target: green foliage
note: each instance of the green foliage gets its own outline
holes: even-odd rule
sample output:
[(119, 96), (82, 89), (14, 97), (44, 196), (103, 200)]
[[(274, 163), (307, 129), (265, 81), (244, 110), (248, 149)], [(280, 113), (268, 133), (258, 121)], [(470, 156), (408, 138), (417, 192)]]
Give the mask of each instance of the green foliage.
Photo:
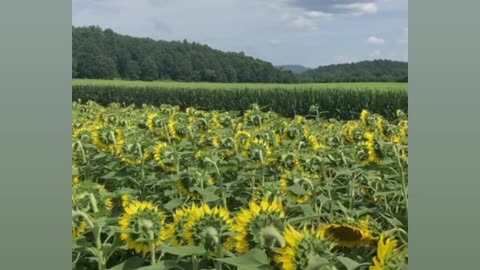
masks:
[(114, 102), (118, 103), (133, 104), (140, 106), (144, 104), (155, 105), (168, 104), (177, 105), (183, 108), (192, 106), (208, 110), (216, 109), (221, 110), (245, 111), (254, 103), (288, 117), (299, 114), (304, 115), (313, 114), (309, 110), (311, 105), (317, 105), (317, 111), (321, 116), (329, 118), (350, 119), (358, 118), (358, 112), (365, 108), (371, 111), (382, 115), (387, 118), (394, 118), (397, 108), (408, 112), (408, 94), (404, 84), (299, 84), (293, 85), (271, 84), (229, 84), (175, 83), (167, 82), (143, 83), (115, 81), (74, 81), (72, 93), (72, 100), (93, 100), (103, 105), (107, 105)]
[(139, 79), (147, 81), (162, 79), (171, 79), (181, 81), (241, 82), (295, 82), (297, 79), (293, 73), (277, 69), (270, 63), (246, 56), (242, 53), (227, 53), (196, 43), (172, 41), (156, 41), (146, 38), (136, 38), (118, 34), (109, 29), (103, 30), (98, 27), (91, 26), (89, 27), (72, 27), (72, 48), (73, 62), (77, 63), (76, 72), (72, 72), (73, 78), (109, 79), (116, 77), (128, 80), (134, 80)]
[[(189, 108), (184, 111), (171, 105), (134, 107), (115, 104), (103, 107), (91, 101), (83, 105), (72, 101), (72, 270), (97, 269), (101, 270), (208, 269), (240, 270), (255, 269), (346, 269), (357, 270), (366, 269), (379, 259), (384, 269), (406, 269), (408, 262), (408, 123), (401, 111), (396, 119), (388, 121), (365, 110), (359, 120), (343, 121), (320, 119), (286, 118), (254, 106), (243, 115), (229, 111), (206, 111)], [(150, 242), (149, 251), (140, 252), (132, 245), (154, 240), (153, 235), (160, 236), (163, 231), (168, 235), (159, 242)], [(322, 234), (324, 224), (343, 226), (343, 230), (330, 231), (334, 239)], [(212, 241), (188, 242), (189, 234), (207, 238)], [(158, 208), (165, 220), (148, 215), (154, 206)], [(352, 236), (351, 225), (361, 231), (365, 241)], [(247, 240), (248, 250), (239, 250), (240, 239)], [(368, 149), (368, 160), (358, 156), (366, 145)], [(271, 199), (265, 207), (262, 198), (278, 199), (276, 207)], [(152, 239), (147, 239), (139, 233), (151, 230)], [(217, 222), (221, 212), (225, 219), (220, 229)], [(177, 213), (183, 207), (190, 209), (183, 217)], [(269, 221), (275, 214), (267, 207), (284, 213)], [(260, 153), (261, 148), (266, 149), (258, 160), (252, 152)], [(213, 216), (213, 207), (224, 208)], [(294, 184), (304, 190), (291, 191)], [(349, 242), (353, 246), (343, 246), (340, 240)], [(144, 214), (132, 218), (139, 211)], [(200, 224), (209, 226), (192, 228)], [(199, 217), (210, 217), (201, 221)], [(286, 267), (290, 263), (296, 268)], [(241, 225), (235, 229), (232, 224)]]
[(300, 75), (301, 81), (310, 82), (320, 82), (324, 83), (335, 82), (408, 82), (408, 63), (399, 61), (381, 60), (376, 60), (372, 61), (364, 61), (356, 63), (331, 65), (323, 66), (304, 72)]

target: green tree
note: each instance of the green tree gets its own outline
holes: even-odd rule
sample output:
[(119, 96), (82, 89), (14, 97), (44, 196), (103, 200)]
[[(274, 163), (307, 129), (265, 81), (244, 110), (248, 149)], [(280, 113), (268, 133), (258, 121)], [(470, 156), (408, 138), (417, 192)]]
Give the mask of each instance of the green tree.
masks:
[(143, 61), (140, 66), (140, 76), (141, 80), (150, 81), (157, 80), (158, 78), (158, 69), (156, 64), (152, 58), (150, 57), (146, 57)]

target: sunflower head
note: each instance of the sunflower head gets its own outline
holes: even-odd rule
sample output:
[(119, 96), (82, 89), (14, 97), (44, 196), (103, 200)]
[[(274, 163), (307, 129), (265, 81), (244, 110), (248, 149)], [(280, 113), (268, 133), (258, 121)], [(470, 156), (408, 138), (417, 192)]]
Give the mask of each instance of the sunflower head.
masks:
[[(325, 224), (321, 226), (318, 231), (321, 239), (334, 243), (339, 246), (348, 247), (350, 248), (360, 246), (371, 245), (375, 239), (369, 225), (369, 220), (365, 219), (357, 222), (349, 221), (351, 222)], [(354, 226), (353, 223), (357, 223)]]
[(125, 212), (118, 222), (122, 231), (121, 234), (121, 239), (126, 241), (128, 248), (144, 254), (150, 251), (152, 243), (155, 247), (159, 247), (168, 237), (168, 231), (165, 225), (165, 215), (155, 206), (152, 203), (148, 202), (137, 201), (128, 205), (125, 210)]
[(188, 221), (185, 225), (184, 230), (185, 230), (184, 237), (186, 241), (189, 245), (203, 245), (208, 250), (214, 254), (218, 245), (222, 245), (224, 249), (229, 250), (233, 249), (232, 240), (228, 233), (231, 228), (233, 222), (231, 218), (228, 209), (221, 207), (217, 207), (211, 208), (206, 204), (198, 206), (193, 204), (189, 211), (189, 217)]
[(141, 145), (137, 143), (138, 139), (130, 141), (130, 139), (127, 144), (122, 136), (122, 143), (117, 145), (117, 154), (121, 161), (125, 164), (131, 166), (137, 166), (148, 160), (151, 156), (151, 152), (146, 147)]
[(259, 205), (253, 201), (249, 203), (248, 209), (241, 209), (241, 212), (235, 218), (235, 224), (231, 227), (237, 234), (235, 238), (236, 242), (236, 250), (241, 253), (245, 253), (250, 249), (258, 246), (265, 249), (268, 249), (273, 246), (276, 246), (284, 247), (284, 241), (281, 235), (285, 226), (285, 215), (281, 201), (274, 199), (271, 201), (265, 197)]
[(260, 185), (255, 186), (253, 189), (251, 201), (256, 202), (254, 203), (260, 204), (261, 202), (264, 198), (273, 199), (281, 195), (281, 193), (278, 188), (278, 185), (274, 183), (268, 182), (266, 184)]
[(332, 265), (331, 261), (332, 256), (328, 246), (319, 236), (318, 232), (304, 228), (302, 231), (298, 231), (289, 225), (284, 234), (284, 237), (286, 242), (286, 246), (278, 251), (275, 260), (284, 270), (318, 269), (332, 269), (327, 267)]
[(247, 131), (237, 131), (234, 136), (234, 139), (237, 145), (238, 146), (245, 150), (248, 150), (250, 145), (250, 140), (251, 134)]
[(86, 232), (87, 224), (88, 223), (84, 220), (83, 220), (81, 216), (76, 216), (72, 218), (72, 240), (74, 240), (82, 235)]
[(153, 152), (154, 159), (157, 163), (160, 168), (169, 173), (176, 172), (175, 161), (174, 153), (175, 153), (174, 149), (165, 142), (160, 141), (162, 142), (158, 142), (154, 148), (154, 154)]
[(375, 133), (371, 132), (365, 132), (364, 135), (364, 141), (361, 142), (356, 146), (357, 150), (357, 158), (358, 158), (365, 164), (379, 164), (382, 158), (382, 152), (380, 148), (380, 146), (375, 137)]
[(106, 213), (110, 213), (113, 207), (113, 203), (111, 198), (107, 195), (107, 191), (102, 185), (95, 183), (91, 181), (83, 181), (78, 184), (73, 186), (72, 187), (72, 204), (73, 208), (80, 209), (88, 213), (93, 213), (96, 211), (101, 211)]
[(177, 187), (180, 193), (186, 196), (190, 196), (194, 198), (198, 198), (201, 196), (199, 192), (195, 190), (192, 189), (196, 187), (201, 187), (201, 181), (200, 176), (190, 172), (190, 173), (182, 173), (177, 181)]
[(236, 151), (236, 144), (234, 139), (230, 137), (220, 140), (220, 142), (219, 146), (222, 156), (227, 157), (229, 157), (235, 155)]
[(290, 171), (283, 174), (280, 179), (280, 185), (282, 192), (292, 199), (294, 201), (299, 204), (303, 204), (309, 202), (314, 193), (314, 179), (313, 175), (311, 176), (303, 172), (294, 170), (296, 171)]
[(91, 138), (91, 132), (89, 127), (83, 125), (81, 126), (73, 129), (72, 134), (72, 138), (74, 139), (78, 139), (84, 141), (89, 141)]
[(271, 147), (270, 147), (268, 143), (261, 139), (255, 138), (251, 140), (249, 149), (246, 151), (244, 155), (256, 161), (265, 161), (272, 153)]
[(72, 186), (78, 185), (80, 182), (79, 177), (73, 177), (72, 180)]
[(345, 142), (352, 144), (356, 142), (359, 138), (360, 132), (358, 123), (354, 121), (348, 121), (342, 128), (342, 136)]
[(103, 125), (96, 125), (91, 128), (91, 132), (92, 142), (98, 149), (104, 152), (110, 152), (116, 149), (118, 143), (117, 138), (122, 136), (118, 133), (121, 132), (109, 126)]
[(288, 153), (286, 154), (280, 155), (277, 160), (278, 167), (281, 172), (287, 172), (292, 170), (296, 170), (301, 171), (303, 167), (302, 163), (299, 157), (296, 155), (292, 153)]
[(368, 118), (369, 114), (368, 110), (364, 109), (364, 111), (363, 109), (360, 115), (360, 120), (365, 127), (369, 126), (368, 125)]
[(373, 259), (372, 264), (369, 269), (372, 270), (400, 269), (403, 269), (402, 266), (405, 266), (407, 257), (406, 249), (400, 250), (398, 248), (398, 244), (397, 240), (382, 233), (378, 241), (377, 246), (376, 255)]
[(168, 225), (168, 236), (170, 239), (170, 245), (175, 246), (180, 246), (188, 244), (185, 238), (184, 232), (185, 230), (185, 226), (189, 219), (190, 215), (191, 208), (182, 207), (176, 210), (173, 214), (173, 222)]

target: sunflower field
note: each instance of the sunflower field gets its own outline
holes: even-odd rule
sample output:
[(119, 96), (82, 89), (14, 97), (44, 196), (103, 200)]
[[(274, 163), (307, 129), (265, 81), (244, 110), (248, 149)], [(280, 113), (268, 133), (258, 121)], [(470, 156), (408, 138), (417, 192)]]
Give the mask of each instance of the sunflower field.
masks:
[[(361, 111), (359, 119), (347, 121), (300, 116), (286, 118), (270, 111), (264, 111), (255, 105), (242, 114), (232, 111), (203, 111), (190, 107), (183, 111), (172, 105), (134, 107), (117, 104), (102, 106), (91, 101), (84, 104), (72, 102), (72, 269), (125, 270), (132, 269), (240, 269), (312, 270), (317, 269), (408, 269), (408, 119), (405, 113), (398, 110), (396, 119), (389, 120), (365, 110)], [(315, 115), (319, 108), (311, 107), (310, 111)]]

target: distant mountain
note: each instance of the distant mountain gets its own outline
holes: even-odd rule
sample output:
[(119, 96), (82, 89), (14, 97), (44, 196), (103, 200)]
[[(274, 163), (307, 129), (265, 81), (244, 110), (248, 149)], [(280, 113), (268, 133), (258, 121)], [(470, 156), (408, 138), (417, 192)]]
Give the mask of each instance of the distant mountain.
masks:
[(321, 82), (325, 83), (332, 82), (408, 82), (408, 63), (406, 62), (387, 60), (375, 60), (371, 61), (363, 61), (355, 63), (340, 64), (324, 66), (309, 70), (297, 76), (301, 76), (301, 81), (308, 82)]
[(306, 67), (301, 65), (281, 65), (276, 67), (282, 70), (290, 71), (295, 74), (300, 74), (311, 69), (311, 68)]
[(230, 82), (292, 83), (297, 81), (297, 76), (291, 72), (277, 69), (271, 63), (245, 55), (243, 52), (224, 52), (196, 42), (178, 41), (165, 41), (133, 37), (116, 33), (110, 29), (103, 29), (93, 26), (87, 27), (72, 27), (72, 77), (77, 78), (107, 79), (118, 78), (129, 80), (141, 80), (145, 81), (162, 80), (191, 81)]

